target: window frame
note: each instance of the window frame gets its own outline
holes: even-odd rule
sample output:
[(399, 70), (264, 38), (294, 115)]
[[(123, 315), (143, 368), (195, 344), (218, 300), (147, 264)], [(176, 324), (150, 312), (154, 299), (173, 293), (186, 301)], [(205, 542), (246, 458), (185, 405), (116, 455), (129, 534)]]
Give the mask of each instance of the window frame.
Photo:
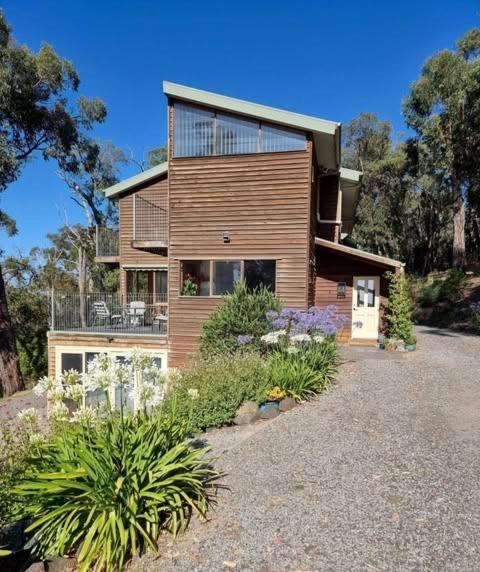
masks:
[[(267, 120), (262, 120), (232, 112), (200, 105), (186, 101), (174, 100), (171, 105), (173, 111), (172, 126), (173, 124), (172, 145), (172, 159), (186, 159), (210, 157), (217, 157), (241, 155), (258, 155), (262, 154), (303, 152), (307, 151), (308, 147), (309, 136), (307, 132), (300, 129), (296, 129), (287, 125), (277, 124)], [(202, 111), (213, 112), (214, 116), (214, 121), (212, 143), (214, 151), (211, 155), (176, 155), (175, 150), (176, 124), (176, 114), (175, 109), (178, 104)], [(246, 120), (250, 120), (257, 125), (257, 151), (246, 153), (236, 153), (228, 154), (217, 153), (217, 114), (234, 118), (242, 118)], [(269, 127), (289, 133), (304, 136), (304, 145), (302, 149), (289, 149), (277, 151), (265, 151), (263, 148), (263, 126)]]
[[(100, 346), (60, 346), (55, 346), (55, 377), (59, 377), (62, 373), (62, 354), (73, 354), (82, 355), (82, 364), (83, 372), (86, 372), (87, 367), (86, 356), (89, 353), (106, 353), (111, 354), (116, 357), (125, 357), (128, 352), (134, 347), (132, 346), (115, 347), (115, 348)], [(167, 350), (142, 348), (142, 351), (149, 354), (154, 358), (161, 358), (161, 371), (168, 372), (168, 354)], [(115, 397), (115, 386), (111, 385), (108, 390), (110, 399), (114, 409)], [(85, 406), (85, 399), (83, 404)]]
[[(268, 260), (275, 262), (275, 277), (273, 294), (277, 293), (278, 278), (277, 271), (279, 259), (271, 257), (249, 257), (247, 258), (218, 258), (186, 259), (179, 259), (180, 267), (180, 276), (178, 292), (178, 297), (182, 299), (220, 299), (228, 293), (219, 295), (213, 294), (213, 277), (214, 263), (219, 262), (240, 262), (240, 282), (245, 279), (245, 261)], [(184, 279), (184, 264), (194, 263), (196, 262), (209, 262), (209, 270), (210, 274), (209, 285), (209, 295), (182, 295), (182, 287)]]

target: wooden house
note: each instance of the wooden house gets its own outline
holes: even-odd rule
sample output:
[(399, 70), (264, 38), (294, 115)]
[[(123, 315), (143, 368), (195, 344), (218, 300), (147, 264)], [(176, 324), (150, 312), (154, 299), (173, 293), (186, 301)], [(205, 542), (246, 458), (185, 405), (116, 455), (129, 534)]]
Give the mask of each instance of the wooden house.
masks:
[(140, 347), (154, 354), (163, 368), (183, 365), (196, 350), (202, 325), (223, 295), (231, 291), (236, 281), (243, 280), (253, 286), (263, 284), (275, 291), (285, 306), (301, 309), (335, 304), (352, 322), (342, 333), (341, 342), (375, 343), (379, 333), (381, 299), (385, 296), (385, 271), (401, 271), (402, 263), (343, 245), (342, 238), (351, 231), (362, 173), (341, 167), (341, 124), (164, 82), (164, 90), (168, 103), (168, 161), (106, 189), (106, 197), (119, 202), (119, 230), (97, 229), (97, 260), (120, 268), (120, 293), (57, 294), (52, 301), (52, 327), (49, 333), (49, 370), (52, 375), (71, 368), (84, 370), (90, 357), (101, 351), (114, 352), (120, 359), (131, 347)]

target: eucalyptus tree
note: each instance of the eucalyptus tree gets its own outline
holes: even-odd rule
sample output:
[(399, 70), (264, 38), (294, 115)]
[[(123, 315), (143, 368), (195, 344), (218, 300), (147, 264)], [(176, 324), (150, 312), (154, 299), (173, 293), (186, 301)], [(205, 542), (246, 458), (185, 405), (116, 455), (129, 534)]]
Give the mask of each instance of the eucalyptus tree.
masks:
[[(107, 114), (102, 100), (82, 97), (73, 102), (69, 96), (78, 91), (80, 80), (71, 62), (58, 56), (50, 45), (44, 43), (36, 54), (27, 47), (19, 44), (14, 40), (4, 14), (0, 12), (0, 192), (5, 191), (20, 175), (25, 165), (33, 156), (38, 155), (46, 159), (56, 159), (68, 169), (68, 157), (75, 146), (80, 146), (85, 139), (85, 132), (91, 129), (96, 122), (102, 122)], [(1, 265), (0, 267), (0, 395), (9, 395), (23, 388), (18, 362), (15, 337), (9, 314)], [(0, 210), (0, 227), (10, 235), (16, 232), (15, 221), (4, 211)]]
[(453, 207), (452, 213), (453, 231), (453, 263), (457, 268), (466, 264), (466, 245), (465, 234), (466, 212), (469, 204), (473, 204), (479, 188), (480, 172), (480, 77), (480, 29), (476, 28), (468, 32), (457, 42), (455, 50), (444, 50), (429, 58), (424, 65), (419, 79), (413, 83), (410, 95), (405, 99), (403, 107), (405, 121), (416, 133), (416, 139), (428, 152), (433, 169), (437, 176), (442, 177), (449, 190)]

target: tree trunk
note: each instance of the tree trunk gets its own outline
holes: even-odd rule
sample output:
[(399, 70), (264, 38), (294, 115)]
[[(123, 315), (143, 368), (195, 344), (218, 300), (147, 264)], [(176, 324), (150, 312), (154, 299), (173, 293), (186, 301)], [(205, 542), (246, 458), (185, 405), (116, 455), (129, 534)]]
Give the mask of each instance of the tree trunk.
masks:
[(453, 266), (460, 269), (466, 266), (465, 227), (465, 206), (459, 182), (454, 178), (452, 185), (454, 204), (454, 213), (453, 222), (454, 226), (453, 247)]
[(20, 371), (14, 332), (12, 326), (8, 310), (5, 287), (1, 265), (0, 268), (0, 396), (6, 397), (25, 388)]

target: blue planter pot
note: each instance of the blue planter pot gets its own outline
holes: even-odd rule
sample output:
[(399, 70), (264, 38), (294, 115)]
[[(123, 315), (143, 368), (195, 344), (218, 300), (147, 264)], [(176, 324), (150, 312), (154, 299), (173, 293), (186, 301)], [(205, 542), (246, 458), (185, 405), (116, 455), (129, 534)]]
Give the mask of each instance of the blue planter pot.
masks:
[(268, 401), (261, 405), (260, 405), (259, 409), (260, 413), (262, 413), (266, 411), (268, 409), (274, 409), (279, 410), (279, 402), (277, 401)]
[(404, 344), (404, 347), (405, 351), (410, 352), (415, 351), (416, 349), (416, 343), (412, 343), (414, 344)]

